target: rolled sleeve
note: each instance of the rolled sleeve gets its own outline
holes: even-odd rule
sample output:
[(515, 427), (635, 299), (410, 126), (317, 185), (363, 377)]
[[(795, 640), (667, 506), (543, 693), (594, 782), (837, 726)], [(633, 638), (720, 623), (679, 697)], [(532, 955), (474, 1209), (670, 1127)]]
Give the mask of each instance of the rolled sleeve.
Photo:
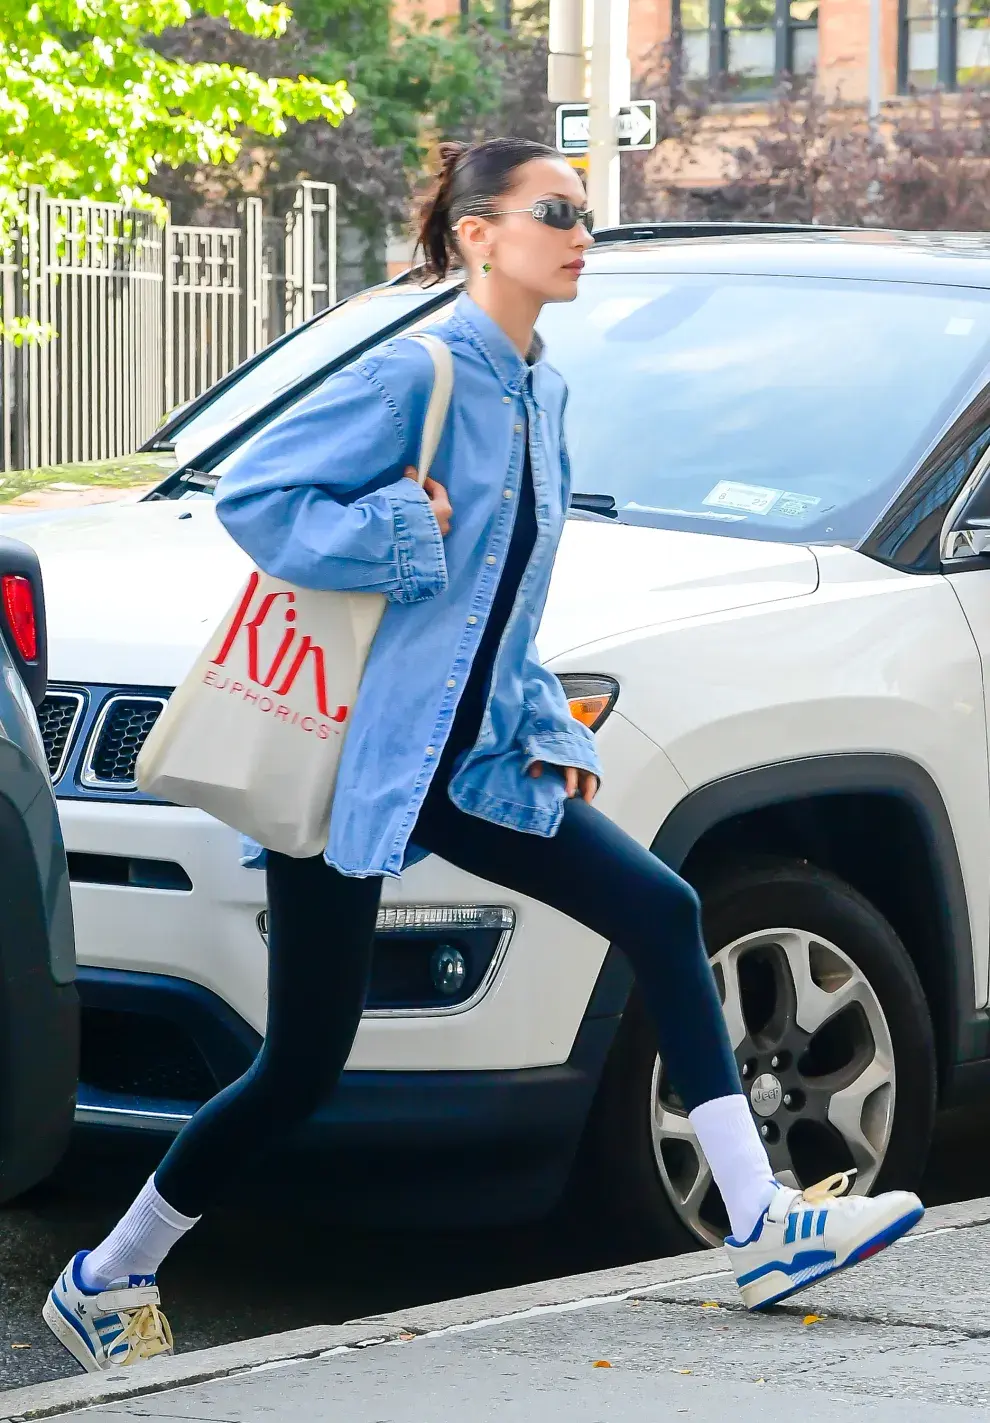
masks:
[(527, 716), (521, 739), (527, 770), (537, 762), (563, 766), (572, 766), (592, 773), (602, 780), (602, 768), (593, 733), (572, 715), (564, 690), (558, 678), (539, 662), (535, 647), (531, 647), (528, 660), (526, 680), (526, 704)]
[(426, 600), (446, 591), (448, 579), (442, 533), (426, 493), (416, 481), (406, 478), (386, 491), (391, 501), (397, 566), (397, 586), (385, 591), (389, 601), (408, 604)]
[[(402, 471), (415, 461), (428, 388), (419, 369), (409, 363), (429, 359), (419, 350), (393, 355), (391, 363), (401, 386), (401, 400), (383, 384), (379, 370), (354, 366), (334, 376), (239, 449), (222, 472), (215, 501), (217, 517), (233, 538), (265, 573), (314, 590), (381, 593), (394, 602), (411, 603), (434, 597), (448, 586), (442, 534), (425, 491)], [(400, 403), (409, 410), (405, 419), (399, 414)]]

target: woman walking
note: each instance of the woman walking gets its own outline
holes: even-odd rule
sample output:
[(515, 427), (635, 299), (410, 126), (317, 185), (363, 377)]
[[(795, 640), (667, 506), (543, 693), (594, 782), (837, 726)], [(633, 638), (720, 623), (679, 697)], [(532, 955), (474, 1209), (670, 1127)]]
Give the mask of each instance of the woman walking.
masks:
[(560, 683), (539, 664), (534, 644), (568, 500), (569, 469), (561, 430), (566, 393), (533, 331), (541, 307), (575, 297), (592, 226), (579, 177), (553, 151), (528, 141), (494, 140), (466, 149), (450, 144), (420, 234), (430, 270), (441, 277), (455, 258), (467, 269), (467, 285), (448, 319), (432, 329), (453, 353), (454, 393), (432, 480), (420, 488), (413, 468), (432, 380), (431, 357), (418, 341), (395, 339), (338, 373), (245, 446), (218, 488), (216, 513), (262, 570), (307, 588), (382, 592), (389, 602), (368, 661), (340, 763), (327, 854), (308, 860), (265, 854), (270, 955), (267, 1035), (251, 1070), (204, 1106), (184, 1128), (118, 1227), (94, 1250), (77, 1253), (50, 1291), (44, 1318), (84, 1368), (95, 1372), (172, 1350), (154, 1276), (168, 1251), (262, 1149), (297, 1125), (332, 1093), (351, 1049), (364, 1006), (382, 881), (425, 852), (437, 854), (474, 875), (544, 902), (622, 947), (634, 969), (672, 1086), (685, 1106), (725, 1203), (733, 1233), (726, 1245), (746, 1305), (763, 1308), (895, 1241), (922, 1217), (921, 1202), (903, 1191), (872, 1199), (842, 1196), (846, 1177), (806, 1195), (776, 1183), (740, 1082), (702, 938), (698, 899), (690, 887), (592, 805), (601, 776), (594, 737), (572, 717)]

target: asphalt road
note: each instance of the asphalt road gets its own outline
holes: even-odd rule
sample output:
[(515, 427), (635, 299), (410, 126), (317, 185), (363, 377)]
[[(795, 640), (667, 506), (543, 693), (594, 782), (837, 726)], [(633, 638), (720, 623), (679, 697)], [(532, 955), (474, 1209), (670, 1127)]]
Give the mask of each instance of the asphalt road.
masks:
[[(313, 1324), (324, 1324), (541, 1279), (628, 1263), (605, 1241), (558, 1226), (464, 1235), (358, 1235), (311, 1208), (283, 1199), (270, 1214), (255, 1204), (247, 1209), (232, 1200), (203, 1222), (169, 1261), (163, 1276), (164, 1303), (183, 1351)], [(154, 1163), (145, 1157), (77, 1148), (52, 1182), (0, 1213), (0, 1388), (10, 1388), (76, 1373), (77, 1366), (52, 1339), (40, 1318), (40, 1307), (52, 1279), (75, 1249), (95, 1243), (115, 1221)], [(983, 1110), (949, 1115), (941, 1120), (923, 1193), (929, 1206), (990, 1194), (990, 1102)]]

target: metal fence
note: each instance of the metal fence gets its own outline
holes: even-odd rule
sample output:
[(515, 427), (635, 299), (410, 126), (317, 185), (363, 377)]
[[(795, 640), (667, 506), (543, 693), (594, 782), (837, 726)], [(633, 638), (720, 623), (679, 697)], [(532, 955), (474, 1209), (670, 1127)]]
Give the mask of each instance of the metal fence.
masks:
[(196, 396), (245, 358), (335, 300), (336, 230), (334, 190), (329, 184), (301, 183), (285, 219), (265, 217), (259, 198), (239, 205), (236, 226), (212, 228), (161, 223), (151, 214), (107, 203), (53, 200), (37, 189), (27, 195), (25, 224), (0, 258), (0, 321), (8, 328), (13, 318), (26, 318), (49, 331), (45, 340), (21, 343), (0, 339), (0, 470), (125, 456), (147, 440), (169, 410)]

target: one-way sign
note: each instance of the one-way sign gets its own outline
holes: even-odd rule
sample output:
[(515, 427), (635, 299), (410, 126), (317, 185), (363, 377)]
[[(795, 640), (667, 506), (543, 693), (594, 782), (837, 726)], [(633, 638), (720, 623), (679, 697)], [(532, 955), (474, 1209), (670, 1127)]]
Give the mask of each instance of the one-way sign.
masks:
[[(657, 121), (655, 100), (639, 100), (624, 106), (619, 110), (617, 146), (625, 151), (654, 149), (657, 142)], [(589, 107), (587, 103), (560, 104), (556, 111), (556, 147), (561, 153), (570, 154), (587, 152), (589, 140)]]

